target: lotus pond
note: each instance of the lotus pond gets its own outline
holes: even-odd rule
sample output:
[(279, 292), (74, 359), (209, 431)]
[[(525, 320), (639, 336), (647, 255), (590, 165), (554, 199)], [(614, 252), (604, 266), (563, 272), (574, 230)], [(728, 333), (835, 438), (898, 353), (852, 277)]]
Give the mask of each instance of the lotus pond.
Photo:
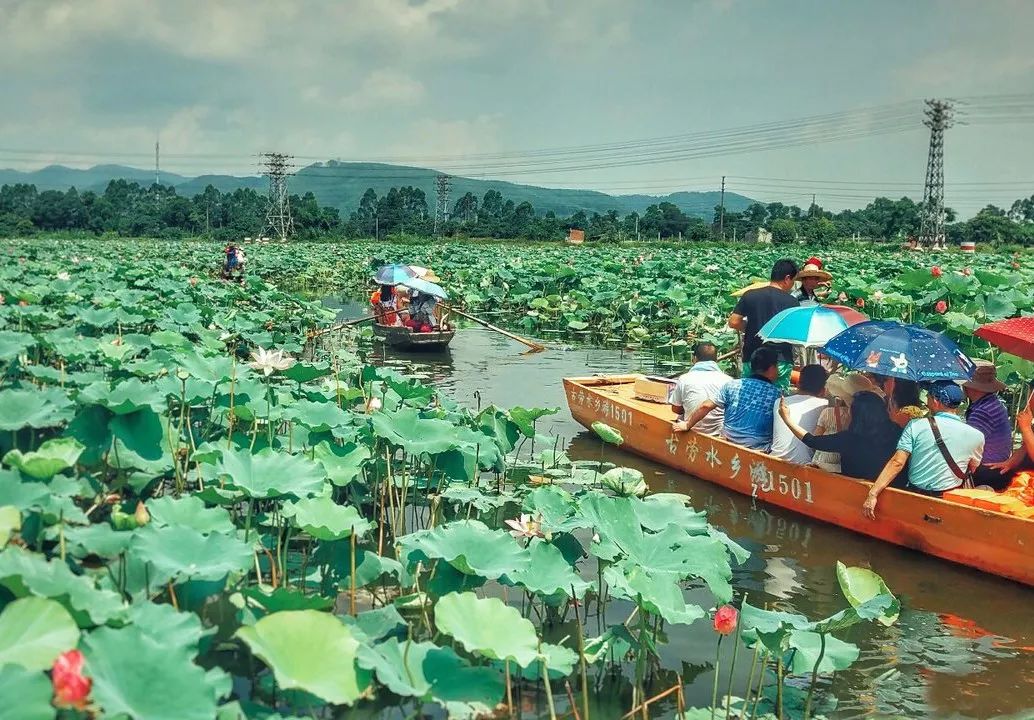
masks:
[[(1017, 655), (1004, 636), (973, 631), (964, 608), (902, 606), (873, 570), (893, 549), (861, 547), (851, 536), (760, 512), (621, 454), (609, 428), (577, 435), (545, 383), (485, 382), (511, 353), (475, 330), (461, 330), (457, 347), (487, 348), (461, 377), (480, 397), (444, 379), (450, 393), (411, 377), (421, 367), (388, 363), (341, 335), (306, 348), (306, 330), (334, 319), (336, 311), (275, 287), (359, 289), (369, 266), (372, 245), (261, 247), (248, 252), (255, 271), (243, 287), (211, 279), (219, 248), (208, 244), (0, 243), (0, 455), (0, 717), (264, 718), (337, 717), (770, 717), (937, 714), (944, 707), (928, 674), (960, 675)], [(588, 250), (569, 266), (566, 249), (454, 246), (390, 248), (394, 255), (433, 266), (470, 306), (516, 312), (515, 324), (679, 353), (678, 334), (717, 334), (729, 283), (748, 281), (772, 256), (744, 257), (740, 274), (698, 283), (685, 263), (719, 259), (724, 249), (697, 260), (686, 251), (633, 265), (642, 249)], [(1011, 258), (998, 259), (944, 290), (944, 275), (878, 277), (880, 265), (854, 272), (887, 285), (888, 308), (916, 313), (946, 297), (969, 319), (1022, 309), (1031, 303), (1009, 292), (1027, 280)], [(615, 317), (589, 316), (585, 329), (564, 319), (572, 292), (596, 282), (615, 302), (589, 295), (592, 312), (618, 305)], [(631, 322), (620, 308), (635, 293), (627, 283), (675, 294), (656, 314), (638, 307)], [(902, 596), (922, 595), (922, 583), (969, 575), (937, 564), (928, 579), (903, 576)], [(562, 360), (520, 358), (584, 371), (594, 350), (554, 351)], [(778, 582), (792, 568), (795, 543), (809, 559), (806, 585)], [(992, 602), (1024, 597), (1013, 585), (979, 578)], [(977, 716), (1024, 707), (1022, 693), (975, 711)], [(657, 361), (609, 353), (604, 365)], [(506, 409), (492, 404), (496, 391), (522, 403)], [(942, 616), (950, 612), (968, 633), (954, 633)], [(782, 569), (772, 560), (771, 545), (782, 546)], [(910, 295), (891, 287), (914, 282)]]

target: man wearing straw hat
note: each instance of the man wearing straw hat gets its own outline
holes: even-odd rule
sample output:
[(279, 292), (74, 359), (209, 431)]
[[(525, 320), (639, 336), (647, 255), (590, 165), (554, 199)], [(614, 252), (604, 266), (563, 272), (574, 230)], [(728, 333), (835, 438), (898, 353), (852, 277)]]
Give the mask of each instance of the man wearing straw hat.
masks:
[(1007, 406), (998, 394), (1007, 388), (997, 377), (995, 364), (984, 360), (973, 360), (976, 366), (971, 378), (962, 385), (969, 402), (965, 415), (966, 423), (984, 434), (985, 444), (981, 465), (973, 472), (974, 485), (986, 485), (997, 491), (1005, 490), (1011, 478), (999, 468), (989, 467), (1009, 460), (1012, 453), (1012, 428)]
[(816, 257), (811, 257), (793, 279), (801, 284), (791, 293), (799, 302), (802, 306), (815, 305), (828, 294), (828, 284), (832, 279), (832, 275), (823, 269), (822, 261)]

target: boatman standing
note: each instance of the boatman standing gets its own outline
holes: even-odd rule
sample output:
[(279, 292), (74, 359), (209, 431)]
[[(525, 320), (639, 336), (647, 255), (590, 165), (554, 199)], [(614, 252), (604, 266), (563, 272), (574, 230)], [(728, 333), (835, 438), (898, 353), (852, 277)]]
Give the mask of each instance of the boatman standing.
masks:
[[(799, 301), (789, 293), (794, 286), (798, 270), (796, 263), (790, 259), (780, 259), (773, 266), (768, 285), (748, 291), (741, 296), (728, 321), (729, 327), (743, 333), (742, 358), (744, 366), (748, 366), (754, 353), (764, 342), (757, 333), (770, 319), (783, 310), (800, 305)], [(779, 354), (779, 375), (777, 385), (787, 389), (793, 365), (792, 345), (781, 343), (769, 345)]]

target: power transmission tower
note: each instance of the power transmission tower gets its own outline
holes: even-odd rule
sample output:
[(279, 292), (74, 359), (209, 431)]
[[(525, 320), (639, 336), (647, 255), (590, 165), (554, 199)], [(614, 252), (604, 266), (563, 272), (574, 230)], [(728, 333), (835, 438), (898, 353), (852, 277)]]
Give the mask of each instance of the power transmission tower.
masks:
[(945, 245), (944, 171), (943, 165), (944, 135), (946, 129), (952, 125), (954, 108), (951, 102), (939, 100), (927, 100), (924, 123), (931, 131), (922, 212), (921, 232), (918, 242), (920, 247), (943, 249)]
[(264, 169), (262, 174), (266, 175), (270, 182), (269, 196), (265, 224), (260, 236), (264, 234), (267, 229), (282, 242), (286, 241), (289, 235), (293, 233), (293, 223), (290, 206), (287, 182), (287, 178), (295, 173), (289, 170), (295, 166), (289, 162), (294, 157), (284, 154), (267, 152), (259, 156), (265, 159), (259, 164)]
[(449, 217), (449, 209), (448, 205), (449, 199), (451, 176), (442, 174), (436, 177), (436, 203), (434, 221), (433, 234), (437, 237), (440, 227), (443, 228)]

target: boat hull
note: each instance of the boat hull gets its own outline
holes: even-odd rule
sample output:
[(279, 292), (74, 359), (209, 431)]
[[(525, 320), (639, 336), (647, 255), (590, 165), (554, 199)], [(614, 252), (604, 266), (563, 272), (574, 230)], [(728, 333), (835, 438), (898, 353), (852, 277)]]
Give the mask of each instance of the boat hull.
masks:
[(426, 333), (417, 333), (405, 327), (395, 326), (389, 326), (374, 324), (373, 331), (375, 336), (389, 346), (400, 349), (417, 351), (424, 350), (441, 350), (447, 347), (455, 335), (454, 331), (438, 331)]
[(587, 427), (598, 420), (617, 428), (625, 438), (621, 448), (753, 498), (856, 532), (1029, 585), (1034, 585), (1034, 521), (890, 488), (881, 493), (875, 522), (865, 518), (860, 510), (872, 484), (812, 467), (792, 464), (734, 445), (724, 440), (694, 432), (673, 433), (670, 426), (675, 417), (669, 406), (634, 398), (633, 388), (636, 376), (564, 378), (565, 391), (573, 418)]

